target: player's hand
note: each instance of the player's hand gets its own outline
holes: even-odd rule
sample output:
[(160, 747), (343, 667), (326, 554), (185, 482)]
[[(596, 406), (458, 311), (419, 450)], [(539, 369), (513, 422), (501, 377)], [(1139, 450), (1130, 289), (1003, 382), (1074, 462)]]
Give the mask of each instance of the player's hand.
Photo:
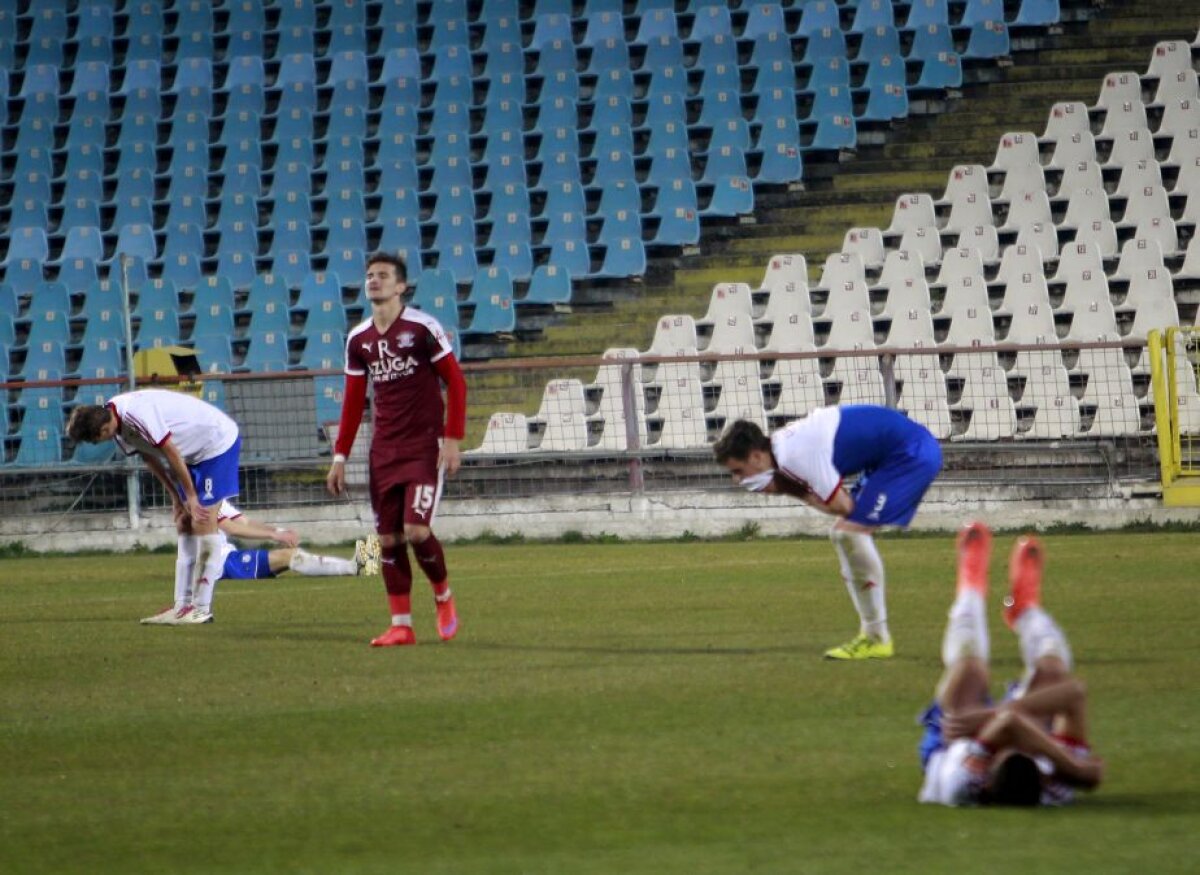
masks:
[(275, 531), (274, 541), (282, 545), (293, 549), (299, 545), (299, 537), (296, 532), (288, 529), (278, 528)]
[(944, 737), (950, 740), (958, 738), (974, 736), (994, 715), (994, 709), (988, 708), (977, 708), (950, 714), (944, 714), (942, 718), (942, 729)]
[(341, 496), (345, 491), (345, 463), (340, 461), (334, 461), (331, 465), (326, 480), (328, 491), (335, 496)]
[(209, 509), (203, 506), (197, 497), (189, 497), (187, 508), (188, 513), (194, 522), (205, 522), (209, 519), (210, 513)]
[(453, 475), (461, 468), (461, 454), (458, 439), (444, 438), (439, 453), (438, 463), (440, 467), (443, 467), (448, 475)]

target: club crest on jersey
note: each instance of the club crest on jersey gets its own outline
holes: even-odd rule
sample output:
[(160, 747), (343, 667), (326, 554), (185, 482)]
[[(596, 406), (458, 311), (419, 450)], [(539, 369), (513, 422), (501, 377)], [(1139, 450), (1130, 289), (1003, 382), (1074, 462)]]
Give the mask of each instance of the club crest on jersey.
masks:
[(400, 348), (411, 348), (414, 344), (415, 338), (412, 332), (405, 331), (400, 333), (398, 337), (398, 341)]

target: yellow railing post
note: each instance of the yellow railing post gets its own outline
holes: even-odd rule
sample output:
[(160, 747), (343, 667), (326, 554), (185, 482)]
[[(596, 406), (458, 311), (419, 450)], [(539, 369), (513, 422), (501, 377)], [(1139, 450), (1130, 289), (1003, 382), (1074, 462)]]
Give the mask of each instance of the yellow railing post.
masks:
[(1149, 353), (1155, 409), (1156, 430), (1160, 461), (1161, 482), (1165, 493), (1176, 476), (1174, 422), (1175, 417), (1171, 401), (1172, 393), (1168, 384), (1169, 380), (1170, 359), (1169, 354), (1164, 367), (1164, 341), (1162, 333), (1159, 329), (1152, 329), (1148, 334)]

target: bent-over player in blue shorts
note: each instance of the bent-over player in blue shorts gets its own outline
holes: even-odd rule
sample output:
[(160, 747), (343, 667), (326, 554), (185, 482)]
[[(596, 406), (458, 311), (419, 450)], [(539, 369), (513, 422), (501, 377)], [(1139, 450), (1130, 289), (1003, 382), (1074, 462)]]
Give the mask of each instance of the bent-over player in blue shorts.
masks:
[[(942, 457), (938, 442), (927, 429), (894, 410), (869, 404), (820, 408), (767, 436), (757, 424), (743, 420), (734, 421), (714, 446), (715, 459), (728, 469), (737, 483), (754, 492), (791, 495), (821, 511), (838, 517), (830, 533), (845, 584), (860, 617), (860, 632), (848, 642), (826, 651), (825, 658), (847, 660), (891, 658), (895, 653), (887, 622), (884, 567), (872, 535), (882, 525), (906, 527), (911, 521), (924, 494), (941, 469)], [(844, 478), (859, 475), (852, 489), (844, 487)]]

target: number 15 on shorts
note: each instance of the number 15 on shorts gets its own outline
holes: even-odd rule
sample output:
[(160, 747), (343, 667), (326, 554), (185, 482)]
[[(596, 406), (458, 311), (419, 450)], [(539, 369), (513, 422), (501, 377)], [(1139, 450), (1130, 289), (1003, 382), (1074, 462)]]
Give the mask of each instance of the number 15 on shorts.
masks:
[(422, 518), (427, 518), (433, 506), (435, 498), (435, 490), (434, 485), (424, 484), (414, 487), (413, 492), (412, 510)]

